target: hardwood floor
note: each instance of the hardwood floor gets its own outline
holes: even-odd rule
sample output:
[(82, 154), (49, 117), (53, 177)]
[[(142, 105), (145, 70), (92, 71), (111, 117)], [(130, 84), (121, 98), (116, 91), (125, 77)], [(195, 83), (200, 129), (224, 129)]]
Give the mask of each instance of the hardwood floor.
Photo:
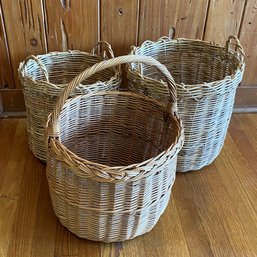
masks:
[(72, 234), (59, 223), (52, 210), (45, 173), (45, 165), (34, 157), (27, 146), (26, 127), (26, 119), (0, 119), (0, 257), (65, 257), (76, 257), (80, 256), (97, 257), (169, 257), (173, 256), (178, 257), (204, 257), (213, 256), (222, 257), (247, 256), (252, 257), (257, 256), (257, 114), (238, 114), (233, 116), (224, 147), (220, 155), (213, 164), (199, 171), (177, 175), (171, 201), (166, 211), (156, 226), (150, 233), (129, 241), (122, 243), (105, 244), (81, 239)]

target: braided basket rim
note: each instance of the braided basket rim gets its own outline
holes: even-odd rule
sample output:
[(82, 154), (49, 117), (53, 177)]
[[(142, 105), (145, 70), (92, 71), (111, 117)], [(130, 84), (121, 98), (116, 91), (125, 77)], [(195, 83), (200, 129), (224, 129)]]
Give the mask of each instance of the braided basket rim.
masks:
[[(53, 154), (55, 159), (57, 159), (68, 168), (71, 172), (76, 174), (80, 177), (86, 176), (88, 178), (98, 181), (105, 182), (109, 182), (113, 183), (134, 181), (142, 178), (142, 176), (148, 176), (151, 174), (148, 172), (144, 172), (144, 175), (140, 174), (140, 168), (148, 165), (152, 165), (156, 160), (161, 158), (165, 158), (168, 153), (173, 152), (173, 156), (175, 157), (182, 147), (184, 142), (184, 128), (182, 124), (182, 120), (176, 115), (171, 112), (169, 114), (176, 123), (177, 121), (177, 127), (175, 140), (172, 143), (168, 148), (157, 155), (153, 157), (143, 161), (139, 163), (135, 163), (125, 166), (110, 166), (87, 160), (78, 156), (70, 150), (61, 142), (59, 138), (51, 137), (51, 132), (47, 129), (51, 118), (51, 114), (49, 115), (48, 120), (46, 126), (46, 132), (49, 137), (49, 146), (48, 151), (48, 155)], [(167, 107), (162, 103), (153, 98), (144, 95), (131, 92), (109, 91), (103, 91), (95, 93), (91, 93), (84, 95), (79, 95), (75, 97), (69, 99), (64, 103), (63, 109), (76, 100), (82, 98), (89, 98), (93, 96), (115, 95), (120, 96), (131, 96), (139, 99), (143, 99), (146, 101), (151, 102), (161, 107), (163, 111), (167, 112)], [(89, 175), (85, 174), (85, 169), (88, 170), (88, 166), (90, 166), (94, 169), (101, 171), (101, 174), (93, 174)], [(135, 174), (135, 170), (139, 170), (137, 174)], [(58, 156), (62, 156), (62, 158), (58, 158)], [(129, 172), (133, 169), (133, 173)], [(102, 173), (106, 173), (104, 177)]]

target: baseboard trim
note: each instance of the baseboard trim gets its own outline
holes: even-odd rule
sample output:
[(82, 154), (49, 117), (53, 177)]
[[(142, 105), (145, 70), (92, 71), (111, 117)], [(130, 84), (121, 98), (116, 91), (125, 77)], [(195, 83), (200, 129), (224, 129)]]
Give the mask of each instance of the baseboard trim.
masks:
[(236, 107), (233, 109), (233, 113), (257, 113), (257, 107)]
[(19, 112), (4, 112), (0, 113), (0, 119), (3, 118), (25, 118), (26, 116), (26, 112), (21, 111)]
[(25, 105), (24, 100), (23, 93), (21, 89), (0, 89), (0, 97), (1, 99), (2, 113), (12, 113), (25, 112)]
[(235, 101), (234, 110), (242, 112), (256, 112), (257, 104), (257, 86), (242, 86), (237, 89)]
[[(0, 118), (13, 117), (26, 117), (25, 108), (23, 94), (21, 89), (0, 89)], [(257, 113), (257, 86), (242, 86), (237, 89), (237, 91), (233, 113)]]
[[(20, 111), (22, 112), (6, 112), (0, 113), (0, 118), (25, 118), (26, 116), (26, 112)], [(233, 113), (257, 113), (257, 107), (236, 107), (233, 109)]]

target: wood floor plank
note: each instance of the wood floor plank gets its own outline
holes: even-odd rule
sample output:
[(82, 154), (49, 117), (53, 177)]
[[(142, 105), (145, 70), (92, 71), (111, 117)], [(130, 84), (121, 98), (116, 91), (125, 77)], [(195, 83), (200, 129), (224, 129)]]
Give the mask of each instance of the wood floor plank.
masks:
[(29, 152), (28, 156), (27, 156), (23, 179), (22, 180), (21, 191), (18, 204), (13, 226), (12, 239), (11, 237), (8, 253), (8, 257), (27, 257), (31, 256), (33, 238), (34, 234), (36, 219), (36, 214), (38, 203), (41, 179), (43, 172), (45, 172), (45, 165), (40, 162), (33, 156), (32, 152)]
[(101, 244), (101, 255), (99, 256), (103, 257), (116, 256), (120, 257), (127, 256), (125, 257), (131, 256), (129, 257), (137, 256), (134, 254), (138, 254), (138, 252), (135, 252), (133, 251), (134, 249), (130, 247), (128, 247), (129, 251), (126, 252), (126, 255), (122, 254), (121, 255), (121, 251), (122, 247), (127, 243), (118, 243), (104, 244), (105, 243)]
[[(252, 207), (254, 207), (254, 203), (256, 203), (256, 197), (257, 193), (256, 186), (256, 172), (252, 167), (248, 160), (242, 154), (240, 150), (232, 137), (230, 133), (228, 133), (226, 141), (226, 143), (224, 146), (224, 151), (241, 185), (244, 189), (244, 191), (248, 198), (251, 203)], [(229, 172), (228, 177), (229, 175), (229, 180), (227, 183), (231, 182), (231, 172)], [(237, 183), (237, 187), (240, 186)]]
[(188, 182), (187, 182), (185, 174), (179, 173), (181, 174), (177, 174), (176, 183), (175, 182), (173, 193), (179, 216), (186, 239), (189, 251), (191, 257), (197, 257), (200, 252), (203, 256), (207, 256), (212, 257), (213, 255), (210, 245), (211, 244), (207, 236), (206, 232), (199, 215), (198, 210), (193, 198), (193, 193), (189, 186)]
[(0, 141), (0, 157), (1, 155), (0, 162), (0, 188), (1, 186), (6, 168), (8, 163), (9, 157), (11, 151), (17, 124), (18, 120), (16, 119), (5, 119), (2, 121), (3, 123), (0, 129), (0, 136), (1, 134)]
[(78, 257), (102, 257), (101, 252), (101, 245), (106, 245), (106, 244), (98, 242), (95, 242), (87, 240), (80, 239), (79, 250)]
[[(216, 159), (215, 164), (216, 167), (224, 185), (226, 188), (226, 192), (229, 196), (230, 200), (230, 205), (233, 209), (230, 215), (239, 217), (240, 223), (240, 227), (237, 227), (239, 233), (243, 232), (243, 237), (245, 247), (243, 251), (242, 249), (243, 256), (257, 256), (257, 238), (256, 236), (257, 226), (256, 222), (257, 218), (257, 214), (248, 197), (247, 193), (244, 188), (241, 182), (233, 165), (236, 159), (242, 159), (242, 157), (238, 151), (234, 151), (233, 155), (230, 154), (231, 148), (224, 147), (223, 151), (220, 153), (220, 157)], [(245, 161), (237, 163), (240, 165), (239, 172), (244, 169), (246, 169), (245, 164), (244, 166)], [(231, 137), (228, 133), (226, 144), (231, 140)], [(230, 146), (232, 145), (230, 142)], [(226, 210), (227, 213), (227, 207)]]
[[(257, 186), (256, 188), (257, 182), (257, 158), (256, 160), (257, 153), (252, 145), (252, 141), (248, 139), (248, 134), (245, 132), (237, 121), (235, 115), (231, 121), (229, 130), (231, 137), (228, 137), (228, 146), (223, 146), (228, 149), (228, 153), (230, 154), (229, 158), (233, 159), (233, 165), (237, 175), (239, 177), (242, 184), (253, 206), (257, 213), (257, 205), (256, 207), (257, 199)], [(234, 150), (233, 151), (229, 150), (228, 147)], [(242, 168), (242, 163), (244, 165)], [(236, 152), (236, 157), (235, 155)]]
[[(255, 130), (255, 133), (257, 133), (256, 131), (257, 127), (257, 115), (255, 114), (245, 114), (248, 119), (250, 119), (254, 127), (253, 129)], [(244, 119), (244, 117), (241, 118)]]
[[(239, 123), (242, 124), (246, 125), (245, 131), (250, 139), (251, 143), (255, 150), (256, 153), (257, 151), (257, 115), (255, 114), (247, 114), (244, 116), (241, 115), (243, 114), (239, 114), (238, 113), (237, 118), (238, 116), (241, 122)], [(243, 128), (244, 130), (244, 126), (241, 125)], [(249, 133), (249, 137), (248, 135)]]
[(236, 256), (228, 238), (222, 219), (219, 214), (219, 206), (216, 205), (220, 201), (215, 194), (211, 186), (206, 178), (207, 176), (211, 177), (216, 175), (217, 171), (213, 165), (207, 167), (201, 171), (193, 172), (186, 174), (186, 178), (188, 182), (190, 190), (192, 190), (193, 194), (193, 198), (196, 205), (203, 225), (206, 231), (207, 237), (209, 239), (211, 248), (214, 256), (221, 257)]
[(55, 257), (74, 256), (78, 256), (79, 252), (80, 239), (76, 236), (70, 232), (63, 226), (62, 226), (60, 222), (58, 220), (57, 225), (56, 232), (55, 251)]
[(171, 198), (170, 202), (166, 210), (152, 231), (144, 235), (129, 241), (124, 242), (118, 249), (114, 247), (105, 246), (104, 248), (105, 250), (102, 256), (106, 257), (109, 256), (116, 256), (118, 251), (119, 255), (118, 256), (134, 257), (141, 256), (153, 256), (157, 257), (170, 256), (175, 256), (188, 257), (190, 256), (184, 233), (178, 216), (178, 212), (173, 198)]
[(167, 257), (196, 257), (200, 256), (207, 257), (257, 257), (257, 157), (257, 115), (239, 115), (233, 116), (223, 150), (213, 164), (199, 171), (182, 174), (178, 174), (173, 190), (173, 196), (165, 212), (153, 230), (143, 236), (121, 243), (107, 244), (80, 239), (63, 227), (54, 215), (49, 194), (45, 171), (45, 165), (36, 159), (28, 149), (25, 120), (21, 119), (6, 119), (0, 120), (0, 230), (0, 257), (7, 257), (49, 257)]
[[(88, 241), (90, 240), (82, 239), (77, 237), (66, 229), (66, 228), (62, 226), (60, 222), (58, 220), (57, 225), (56, 236), (54, 256), (57, 257), (89, 257), (87, 256), (93, 257), (116, 256), (110, 254), (109, 249), (115, 244), (106, 244), (98, 242)], [(106, 246), (108, 252), (107, 256), (105, 250), (103, 250), (103, 246)]]
[(1, 234), (0, 243), (0, 256), (2, 257), (6, 257), (8, 253), (8, 249), (11, 241), (12, 229), (13, 227), (14, 217), (17, 205), (17, 201), (16, 200), (12, 200), (5, 198), (0, 198), (0, 207), (1, 205), (0, 212), (0, 236)]
[(26, 164), (26, 158), (28, 151), (26, 127), (26, 121), (23, 119), (19, 119), (17, 124), (16, 131), (14, 137), (13, 142), (5, 172), (2, 177), (3, 182), (0, 188), (0, 196), (6, 197), (10, 199), (17, 199), (19, 195), (22, 177), (24, 172), (25, 162)]
[(227, 192), (227, 189), (222, 180), (218, 172), (226, 172), (224, 165), (222, 165), (220, 170), (216, 168), (217, 172), (215, 173), (205, 174), (205, 182), (209, 184), (214, 196), (217, 197), (213, 207), (217, 210), (217, 215), (220, 219), (221, 223), (224, 228), (229, 241), (235, 255), (236, 256), (249, 257), (254, 256), (255, 253), (250, 241), (249, 240), (250, 235), (247, 234), (244, 228), (244, 224), (240, 219), (238, 215), (238, 204), (232, 200)]
[(40, 189), (38, 204), (36, 215), (35, 230), (32, 245), (33, 244), (31, 257), (54, 257), (55, 241), (56, 233), (57, 219), (54, 214), (49, 193), (47, 181), (45, 173), (43, 174), (41, 182)]
[(247, 114), (243, 115), (241, 114), (237, 114), (236, 116), (235, 114), (235, 119), (238, 123), (244, 132), (245, 133), (247, 134), (247, 137), (249, 140), (256, 153), (257, 153), (257, 121), (256, 114)]
[[(21, 119), (22, 120), (13, 120), (9, 125), (4, 121), (1, 120), (0, 131), (2, 126), (6, 128), (11, 128), (11, 129), (4, 132), (6, 136), (5, 140), (0, 140), (5, 147), (1, 149), (6, 150), (5, 155), (9, 154), (7, 164), (2, 166), (2, 184), (0, 188), (0, 233), (5, 236), (0, 241), (0, 256), (3, 257), (7, 256), (9, 245), (10, 244), (14, 218), (16, 212), (17, 206), (17, 201), (21, 182), (21, 178), (23, 174), (27, 152), (28, 147), (27, 146), (26, 132), (26, 121)], [(11, 141), (10, 144), (6, 144), (6, 139)], [(11, 136), (14, 140), (9, 140)], [(7, 127), (2, 124), (8, 125)]]

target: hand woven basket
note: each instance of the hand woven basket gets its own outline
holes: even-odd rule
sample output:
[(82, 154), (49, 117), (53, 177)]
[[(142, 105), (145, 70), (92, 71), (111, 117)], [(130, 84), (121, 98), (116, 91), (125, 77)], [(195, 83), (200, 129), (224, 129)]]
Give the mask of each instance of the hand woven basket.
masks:
[[(46, 162), (45, 135), (44, 130), (47, 118), (63, 90), (72, 79), (78, 74), (87, 68), (107, 58), (105, 50), (102, 54), (95, 54), (95, 51), (100, 44), (106, 50), (109, 56), (113, 58), (113, 52), (110, 45), (106, 42), (98, 42), (91, 53), (87, 53), (79, 51), (57, 52), (41, 55), (28, 57), (25, 61), (20, 64), (19, 69), (19, 77), (22, 83), (25, 100), (27, 119), (27, 127), (29, 143), (30, 148), (36, 157)], [(95, 74), (95, 75), (79, 84), (72, 93), (72, 95), (84, 94), (101, 90), (114, 90), (118, 88), (121, 82), (121, 72), (119, 67), (110, 68), (100, 73)]]
[[(231, 116), (237, 86), (241, 82), (244, 69), (244, 51), (238, 40), (235, 36), (230, 36), (227, 41), (225, 47), (212, 43), (197, 40), (181, 39), (171, 40), (170, 38), (164, 37), (155, 42), (147, 41), (137, 48), (133, 47), (131, 54), (146, 56), (151, 56), (166, 66), (174, 78), (177, 84), (178, 106), (178, 113), (183, 122), (185, 130), (185, 142), (183, 147), (178, 156), (178, 163), (177, 170), (181, 172), (200, 169), (209, 164), (217, 157), (222, 148)], [(165, 102), (168, 98), (168, 92), (167, 87), (162, 81), (163, 77), (150, 67), (134, 63), (129, 65), (127, 71), (129, 83), (129, 89), (134, 92), (140, 92)]]
[[(147, 232), (152, 229), (167, 206), (175, 177), (177, 154), (183, 143), (183, 131), (180, 120), (176, 113), (176, 91), (173, 79), (165, 67), (151, 57), (122, 56), (95, 65), (83, 72), (71, 81), (59, 99), (49, 119), (47, 130), (48, 134), (48, 149), (47, 174), (50, 193), (55, 213), (63, 225), (78, 236), (92, 240), (110, 242), (127, 240)], [(66, 101), (71, 92), (80, 82), (96, 73), (113, 66), (133, 61), (142, 62), (158, 69), (163, 74), (167, 81), (170, 95), (168, 106), (146, 96), (129, 92), (101, 92), (74, 97)]]

